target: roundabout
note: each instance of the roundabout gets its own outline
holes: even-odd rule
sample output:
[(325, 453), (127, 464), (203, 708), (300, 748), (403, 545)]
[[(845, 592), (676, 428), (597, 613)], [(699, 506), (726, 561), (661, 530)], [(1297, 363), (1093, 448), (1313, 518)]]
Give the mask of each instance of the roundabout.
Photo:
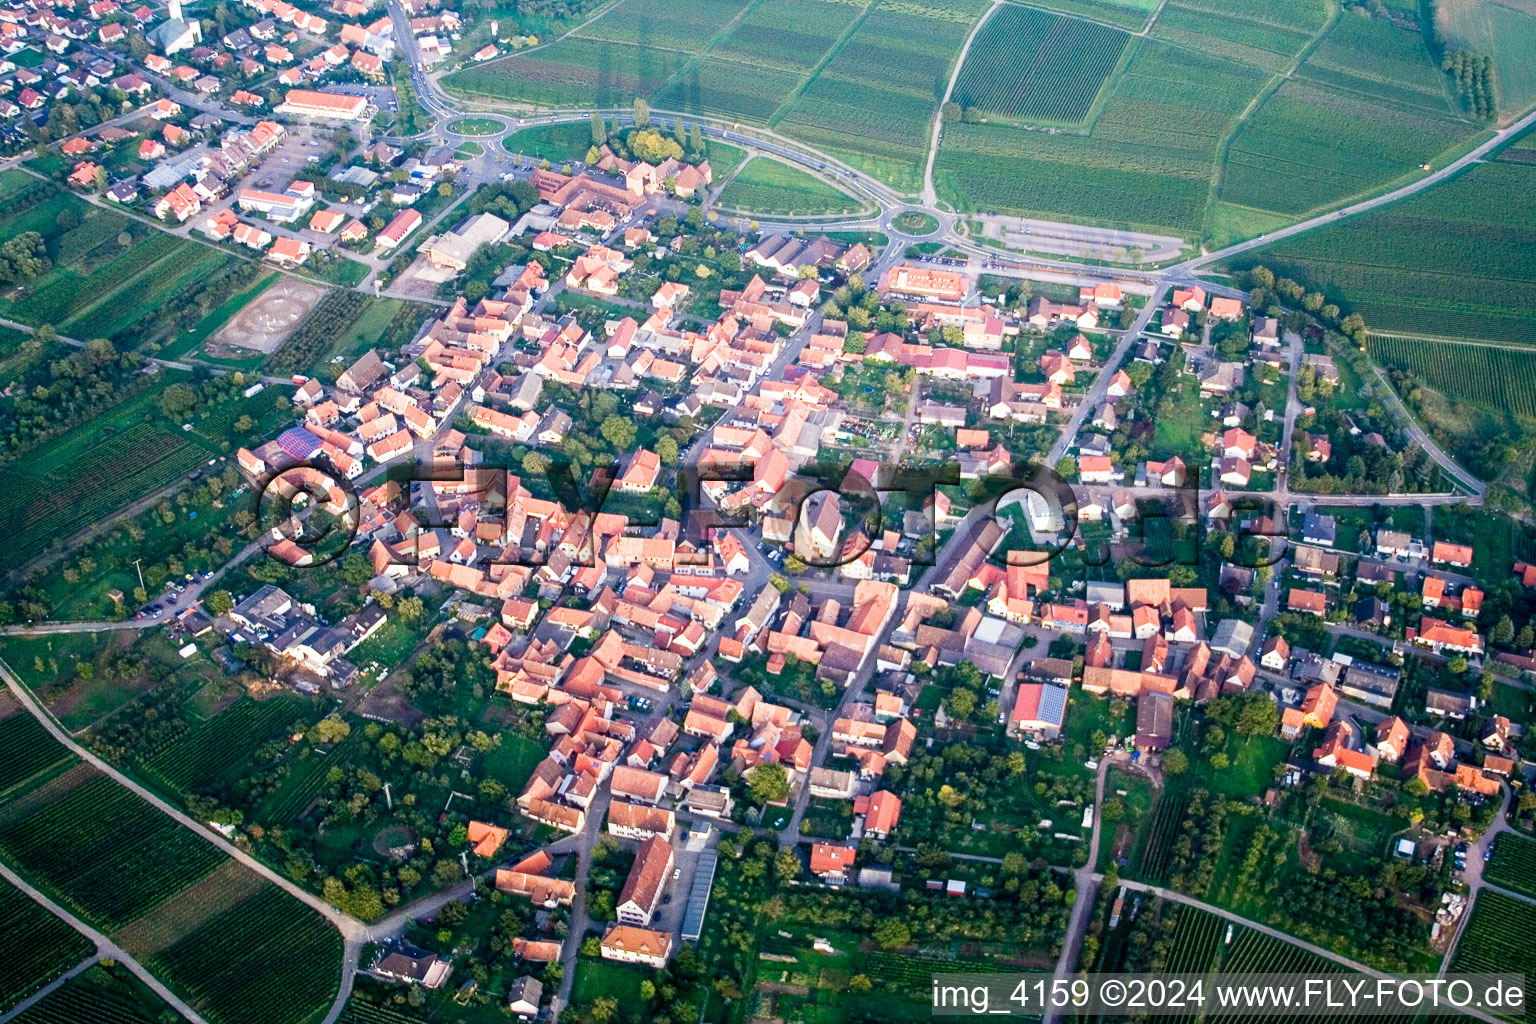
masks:
[(927, 210), (910, 208), (897, 214), (893, 220), (893, 225), (903, 234), (909, 237), (919, 238), (937, 234), (942, 228), (940, 220)]
[(509, 127), (504, 121), (496, 118), (480, 116), (460, 117), (448, 123), (444, 131), (451, 135), (472, 138), (494, 137), (505, 133)]

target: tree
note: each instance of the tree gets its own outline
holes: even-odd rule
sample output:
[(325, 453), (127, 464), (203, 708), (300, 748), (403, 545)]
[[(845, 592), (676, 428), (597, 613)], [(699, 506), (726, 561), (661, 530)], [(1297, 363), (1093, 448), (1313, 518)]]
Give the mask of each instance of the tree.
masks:
[(911, 940), (911, 932), (907, 925), (898, 917), (886, 917), (875, 927), (872, 936), (880, 947), (888, 950), (897, 948), (907, 945)]
[(196, 392), (188, 385), (183, 383), (176, 383), (167, 387), (163, 393), (160, 404), (163, 412), (172, 419), (178, 419), (196, 407), (198, 401)]
[(769, 576), (768, 583), (782, 594), (787, 593), (790, 589), (791, 585), (786, 577), (778, 573), (774, 573)]
[(1170, 775), (1179, 775), (1188, 769), (1188, 758), (1182, 750), (1176, 749), (1170, 749), (1162, 756), (1162, 765), (1165, 772)]
[(678, 444), (672, 437), (665, 435), (658, 439), (655, 445), (655, 452), (662, 464), (667, 465), (675, 465), (679, 456)]
[(608, 136), (606, 122), (602, 114), (595, 109), (591, 114), (591, 139), (594, 147), (600, 147), (606, 144)]
[(793, 848), (787, 847), (776, 853), (774, 864), (776, 876), (782, 880), (788, 880), (796, 878), (799, 874), (803, 865)]
[(650, 109), (645, 99), (637, 97), (634, 101), (633, 106), (634, 123), (637, 129), (644, 129), (649, 127), (651, 122)]
[(764, 804), (772, 802), (779, 802), (787, 799), (790, 789), (786, 773), (782, 764), (775, 763), (760, 765), (752, 771), (748, 779), (750, 793), (755, 802)]
[(21, 283), (40, 276), (51, 269), (52, 264), (47, 255), (45, 240), (38, 232), (30, 231), (19, 234), (0, 245), (0, 283)]
[(216, 616), (226, 615), (233, 607), (235, 602), (229, 591), (225, 590), (218, 590), (209, 595), (206, 600), (205, 604), (209, 612)]
[(942, 121), (947, 124), (952, 124), (960, 122), (963, 117), (963, 109), (959, 103), (950, 101), (943, 104), (941, 112)]
[(338, 715), (332, 715), (322, 719), (313, 726), (308, 735), (311, 742), (317, 744), (332, 744), (337, 743), (345, 739), (350, 735), (351, 727), (345, 720)]
[(1509, 645), (1515, 635), (1513, 622), (1509, 615), (1505, 614), (1498, 621), (1491, 634), (1491, 639), (1493, 643), (1503, 646)]
[(618, 415), (613, 415), (604, 419), (599, 429), (601, 436), (621, 452), (627, 452), (633, 447), (637, 433), (637, 427), (628, 419)]
[(1515, 645), (1522, 650), (1527, 650), (1536, 645), (1536, 627), (1530, 622), (1528, 622), (1520, 631)]

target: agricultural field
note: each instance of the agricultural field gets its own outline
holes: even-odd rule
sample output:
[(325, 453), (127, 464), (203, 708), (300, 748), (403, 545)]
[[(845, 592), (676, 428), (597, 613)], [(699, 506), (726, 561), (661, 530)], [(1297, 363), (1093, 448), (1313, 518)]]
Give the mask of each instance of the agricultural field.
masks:
[(15, 1024), (162, 1024), (169, 1019), (181, 1020), (163, 1001), (124, 969), (96, 965), (68, 982), (14, 1019)]
[(19, 890), (0, 880), (0, 1013), (44, 986), (56, 976), (94, 953), (94, 944)]
[(231, 907), (149, 959), (147, 967), (163, 978), (212, 1024), (307, 1024), (322, 1017), (337, 992), (342, 943), (340, 934), (317, 913), (275, 887), (271, 886)]
[[(626, 0), (560, 41), (449, 75), (444, 85), (459, 93), (542, 106), (627, 106), (635, 96), (648, 98), (658, 109), (763, 123), (826, 151), (906, 192), (918, 191), (929, 130), (958, 52), (973, 23), (987, 8), (986, 0), (961, 0), (931, 7), (900, 0), (880, 0), (873, 4), (841, 0), (684, 0)], [(566, 159), (580, 159), (589, 143), (572, 129)], [(539, 144), (514, 136), (507, 144), (513, 152), (538, 150)]]
[(459, 94), (499, 99), (546, 108), (626, 106), (635, 96), (651, 96), (689, 63), (692, 55), (678, 50), (639, 47), (572, 36), (539, 48), (460, 71), (443, 80), (445, 87)]
[(40, 183), (9, 199), (7, 216), (0, 220), (0, 233), (6, 237), (32, 230), (43, 236), (54, 265), (50, 272), (30, 283), (28, 295), (0, 302), (0, 314), (34, 325), (47, 323), (74, 337), (109, 337), (136, 322), (186, 286), (233, 266), (237, 258), (210, 247), (159, 231), (116, 213), (87, 204), (52, 185)]
[(819, 64), (833, 45), (859, 18), (868, 6), (868, 0), (775, 0), (770, 3), (755, 3), (747, 13), (710, 51), (713, 58), (794, 72), (798, 75), (808, 74)]
[(244, 697), (207, 721), (196, 726), (165, 748), (142, 757), (141, 762), (149, 777), (174, 792), (198, 791), (242, 770), (247, 759), (259, 747), (272, 739), (284, 739), (292, 733), (307, 727), (314, 715), (309, 702), (280, 696), (259, 702)]
[(1039, 0), (1036, 6), (1100, 22), (1106, 22), (1133, 31), (1142, 30), (1152, 12), (1159, 6), (1158, 0)]
[(710, 56), (695, 63), (653, 98), (659, 107), (689, 114), (700, 114), (762, 122), (768, 121), (798, 85), (801, 76), (796, 73), (770, 67), (743, 64)]
[(1260, 264), (1327, 293), (1330, 299), (1362, 315), (1373, 331), (1529, 343), (1536, 337), (1536, 165), (1498, 161), (1479, 165), (1450, 181), (1403, 202), (1245, 254), (1240, 266)]
[[(905, 192), (919, 191), (933, 116), (946, 89), (954, 60), (973, 23), (987, 9), (984, 0), (960, 0), (941, 6), (924, 7), (898, 0), (880, 0), (788, 108), (775, 117), (774, 128), (821, 149)], [(860, 140), (857, 149), (849, 147), (850, 139)]]
[(1223, 136), (1264, 82), (1265, 73), (1253, 67), (1148, 39), (1139, 39), (1126, 67), (1118, 73), (1088, 134), (1052, 134), (988, 125), (948, 125), (934, 167), (937, 193), (960, 209), (1070, 218), (1173, 231), (1190, 237), (1199, 233), (1204, 222), (1212, 171)]
[(10, 555), (21, 564), (42, 551), (56, 538), (68, 536), (89, 523), (99, 522), (124, 505), (162, 488), (219, 451), (205, 447), (187, 433), (174, 431), (160, 424), (159, 398), (165, 386), (185, 376), (172, 371), (161, 371), (155, 382), (115, 408), (109, 409), (84, 425), (50, 442), (42, 455), (0, 469), (0, 531), (10, 540)]
[[(214, 868), (226, 857), (212, 845), (105, 776), (89, 773), (77, 786), (67, 787), (42, 804), (26, 808), (26, 813), (8, 816), (0, 827), (0, 854), (46, 892), (84, 920), (109, 931), (136, 919)], [(134, 836), (133, 844), (123, 844), (123, 836)], [(70, 850), (69, 857), (59, 857), (59, 850)]]
[(967, 118), (1029, 123), (1041, 121), (1076, 124), (1084, 119), (1132, 37), (1117, 29), (1032, 8), (1009, 5), (996, 10), (973, 40), (950, 98), (967, 110)]
[(1231, 13), (1197, 9), (1197, 5), (1170, 3), (1163, 7), (1150, 33), (1152, 37), (1200, 49), (1213, 54), (1259, 67), (1274, 73), (1283, 73), (1310, 40), (1315, 28), (1300, 27), (1295, 24), (1277, 25)]
[(755, 157), (746, 164), (720, 195), (719, 205), (725, 208), (763, 214), (828, 214), (857, 211), (863, 206), (857, 199), (798, 169), (765, 157)]
[(1504, 832), (1496, 838), (1492, 856), (1484, 872), (1484, 881), (1527, 896), (1536, 897), (1536, 842), (1522, 837), (1512, 832)]
[(1406, 107), (1302, 79), (1291, 79), (1270, 96), (1233, 137), (1219, 195), (1227, 202), (1287, 214), (1302, 214), (1411, 178), (1419, 164), (1443, 166), (1453, 154), (1477, 135), (1476, 127), (1448, 113)]
[(56, 742), (36, 718), (20, 706), (8, 694), (0, 693), (0, 799), (47, 770), (74, 760), (73, 756)]
[(1367, 346), (1372, 356), (1383, 365), (1409, 371), (1417, 381), (1453, 399), (1469, 402), (1496, 413), (1506, 412), (1536, 420), (1536, 349), (1527, 350), (1417, 338), (1372, 334)]
[(1536, 102), (1536, 11), (1492, 0), (1438, 0), (1435, 6), (1436, 23), (1439, 35), (1448, 49), (1464, 48), (1492, 56), (1496, 69), (1500, 122), (1510, 122)]
[[(1478, 895), (1450, 966), (1451, 972), (1479, 972), (1536, 973), (1536, 949), (1528, 938), (1536, 929), (1536, 905), (1485, 888)], [(1519, 1018), (1527, 1021), (1536, 1020), (1536, 1012), (1527, 1004), (1526, 1012)]]
[(1359, 93), (1371, 94), (1397, 103), (1423, 107), (1438, 114), (1454, 110), (1447, 88), (1447, 78), (1434, 61), (1422, 33), (1405, 31), (1384, 20), (1355, 16), (1342, 16), (1330, 29), (1298, 70), (1302, 76)]

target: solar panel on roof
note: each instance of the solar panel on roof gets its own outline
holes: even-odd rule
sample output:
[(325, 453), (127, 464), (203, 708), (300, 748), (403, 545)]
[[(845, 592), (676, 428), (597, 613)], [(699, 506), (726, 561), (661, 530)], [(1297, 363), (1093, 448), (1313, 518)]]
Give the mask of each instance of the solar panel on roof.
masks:
[(1059, 725), (1063, 722), (1067, 701), (1067, 692), (1065, 688), (1055, 685), (1045, 685), (1042, 690), (1038, 715), (1039, 720)]
[(307, 459), (321, 447), (321, 440), (315, 435), (300, 426), (284, 431), (279, 437), (277, 443), (283, 452), (296, 459)]

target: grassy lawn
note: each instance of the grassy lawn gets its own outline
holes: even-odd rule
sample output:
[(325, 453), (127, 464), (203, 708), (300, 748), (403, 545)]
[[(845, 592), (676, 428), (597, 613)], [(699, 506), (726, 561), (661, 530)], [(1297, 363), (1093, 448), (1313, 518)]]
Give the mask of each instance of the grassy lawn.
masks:
[(470, 136), (491, 136), (501, 133), (507, 126), (501, 121), (493, 118), (483, 117), (466, 117), (451, 122), (447, 127), (448, 132), (459, 135)]
[(513, 792), (520, 791), (532, 774), (534, 769), (545, 756), (545, 749), (531, 740), (511, 732), (502, 732), (500, 746), (483, 755), (482, 768), (488, 776), (498, 779)]
[(723, 181), (745, 161), (747, 154), (744, 149), (718, 141), (706, 141), (707, 158), (710, 164), (713, 181), (717, 183)]
[(895, 221), (896, 226), (909, 234), (920, 235), (930, 234), (938, 229), (939, 223), (937, 219), (929, 214), (918, 211), (908, 211), (899, 215)]
[(369, 274), (370, 266), (333, 251), (325, 251), (315, 255), (304, 267), (300, 268), (300, 273), (324, 282), (350, 288), (360, 284)]
[(578, 961), (572, 995), (572, 1005), (583, 1005), (598, 998), (609, 997), (616, 999), (621, 1008), (640, 1005), (640, 982), (655, 973), (649, 968), (583, 958)]
[(859, 201), (809, 174), (772, 159), (757, 157), (748, 162), (721, 194), (719, 202), (725, 208), (765, 214), (827, 214), (857, 211), (863, 206)]
[(1205, 243), (1208, 248), (1217, 249), (1265, 234), (1292, 222), (1291, 218), (1270, 212), (1219, 202), (1212, 205), (1208, 213), (1205, 237)]
[(510, 154), (547, 160), (556, 165), (569, 161), (581, 162), (592, 145), (591, 125), (585, 121), (576, 123), (549, 125), (517, 132), (504, 138), (501, 144)]
[(406, 305), (405, 300), (392, 298), (371, 299), (356, 320), (335, 338), (331, 345), (316, 359), (310, 370), (326, 379), (333, 380), (367, 349), (376, 345), (396, 315)]
[(455, 152), (456, 158), (463, 160), (479, 156), (484, 153), (484, 148), (480, 143), (474, 142), (463, 142)]
[(1205, 414), (1198, 386), (1188, 378), (1182, 380), (1177, 391), (1170, 394), (1173, 405), (1172, 414), (1159, 416), (1156, 420), (1152, 448), (1156, 458), (1166, 458), (1176, 454), (1188, 461), (1193, 457), (1196, 464), (1202, 460), (1199, 456), (1203, 449), (1200, 441), (1202, 433), (1209, 429), (1210, 418)]

